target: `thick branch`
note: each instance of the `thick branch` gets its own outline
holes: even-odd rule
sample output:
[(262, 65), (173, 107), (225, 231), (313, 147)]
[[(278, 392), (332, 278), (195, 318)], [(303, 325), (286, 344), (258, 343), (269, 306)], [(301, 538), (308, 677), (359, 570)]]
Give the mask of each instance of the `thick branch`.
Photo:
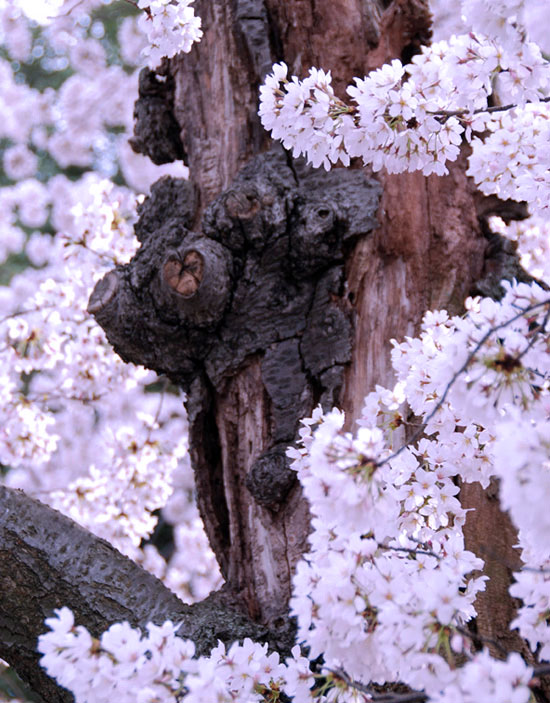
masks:
[(71, 696), (44, 673), (38, 663), (37, 637), (46, 631), (44, 619), (52, 615), (54, 609), (65, 605), (74, 611), (76, 623), (87, 627), (94, 636), (98, 636), (114, 622), (126, 620), (134, 626), (143, 626), (148, 622), (162, 623), (168, 619), (183, 623), (179, 634), (194, 640), (200, 653), (207, 653), (220, 639), (229, 642), (249, 636), (262, 641), (269, 641), (268, 633), (231, 608), (221, 592), (194, 606), (184, 604), (156, 578), (125, 557), (104, 540), (96, 537), (60, 513), (19, 491), (0, 486), (0, 655), (49, 703), (71, 700)]

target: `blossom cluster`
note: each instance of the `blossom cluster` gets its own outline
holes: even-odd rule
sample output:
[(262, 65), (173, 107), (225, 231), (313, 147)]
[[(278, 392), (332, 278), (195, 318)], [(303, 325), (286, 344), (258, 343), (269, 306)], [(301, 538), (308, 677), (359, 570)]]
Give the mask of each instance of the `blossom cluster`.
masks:
[[(432, 466), (427, 458), (410, 450), (384, 463), (389, 456), (381, 427), (361, 427), (355, 437), (342, 433), (343, 413), (337, 412), (311, 418), (320, 424), (313, 435), (303, 431), (304, 449), (290, 450), (313, 515), (310, 551), (298, 566), (290, 606), (299, 623), (299, 638), (308, 645), (312, 659), (322, 654), (328, 669), (341, 669), (354, 679), (380, 682), (401, 680), (418, 689), (435, 690), (452, 670), (441, 653), (447, 650), (450, 635), (474, 614), (473, 603), (476, 593), (484, 588), (484, 577), (473, 577), (472, 572), (482, 567), (482, 562), (465, 549), (461, 528), (466, 515), (455, 496), (458, 491), (452, 480), (453, 472)], [(333, 505), (340, 505), (336, 516)]]
[(232, 703), (236, 700), (251, 703), (263, 700), (269, 690), (280, 691), (286, 667), (280, 663), (278, 653), (267, 653), (267, 644), (261, 645), (246, 638), (242, 644), (235, 643), (227, 650), (222, 642), (206, 657), (194, 658), (195, 648), (194, 643), (177, 635), (178, 625), (167, 621), (161, 626), (148, 623), (146, 635), (126, 622), (114, 624), (102, 634), (100, 640), (94, 640), (83, 626), (75, 626), (73, 613), (67, 608), (55, 610), (55, 616), (45, 621), (51, 631), (39, 637), (38, 651), (42, 654), (41, 665), (63, 686), (73, 691), (77, 703), (99, 703), (112, 700), (115, 695), (120, 703), (175, 703), (185, 695), (186, 703), (200, 703), (208, 698), (223, 703)]
[(544, 195), (548, 170), (548, 109), (544, 102), (550, 86), (550, 67), (536, 43), (509, 41), (503, 45), (486, 35), (469, 33), (442, 40), (422, 49), (405, 67), (397, 58), (346, 88), (352, 102), (348, 104), (334, 94), (329, 73), (313, 68), (304, 80), (289, 76), (285, 63), (276, 64), (260, 90), (259, 114), (264, 127), (296, 156), (303, 155), (316, 167), (323, 165), (328, 170), (335, 163), (349, 164), (351, 158), (359, 157), (376, 171), (385, 168), (388, 172), (421, 171), (424, 175), (448, 173), (447, 162), (457, 160), (463, 139), (472, 144), (469, 172), (484, 193), (495, 193), (504, 199), (529, 200), (534, 210), (548, 207)]
[[(35, 256), (40, 257), (40, 244), (46, 247), (45, 256), (58, 259), (54, 266), (30, 270), (20, 275), (20, 289), (13, 285), (5, 292), (4, 303), (7, 316), (0, 322), (0, 354), (3, 358), (9, 396), (1, 409), (5, 419), (0, 437), (0, 460), (5, 465), (14, 467), (39, 457), (27, 455), (35, 431), (34, 421), (42, 416), (47, 403), (62, 400), (92, 400), (104, 395), (106, 382), (113, 388), (135, 384), (139, 375), (114, 355), (102, 332), (86, 313), (86, 304), (95, 281), (113, 261), (125, 261), (135, 248), (135, 240), (130, 229), (135, 205), (131, 194), (123, 190), (117, 192), (111, 182), (88, 180), (88, 202), (72, 212), (70, 225), (63, 236), (52, 241), (50, 235), (37, 235), (32, 241)], [(40, 464), (49, 459), (56, 447), (55, 432), (50, 440), (36, 446), (41, 452)], [(54, 417), (51, 413), (46, 421), (38, 422), (39, 427), (52, 426)], [(102, 242), (109, 252), (90, 249), (96, 242)]]
[(503, 44), (521, 43), (527, 35), (540, 46), (546, 54), (550, 48), (548, 34), (546, 30), (547, 10), (546, 0), (466, 0), (462, 0), (461, 12), (457, 12), (457, 7), (451, 5), (445, 0), (430, 0), (430, 9), (433, 19), (432, 29), (435, 41), (456, 34), (463, 34), (470, 31), (479, 32), (487, 35)]
[(502, 200), (511, 199), (528, 202), (532, 213), (548, 208), (548, 190), (550, 186), (550, 150), (548, 145), (550, 138), (550, 103), (533, 103), (505, 112), (492, 115), (486, 126), (490, 133), (484, 140), (476, 136), (472, 141), (472, 154), (469, 159), (469, 167), (467, 174), (472, 176), (481, 192), (485, 194), (496, 194)]
[(550, 281), (550, 221), (540, 216), (532, 216), (523, 221), (506, 223), (499, 217), (493, 216), (490, 220), (489, 225), (492, 231), (500, 234), (516, 244), (511, 245), (516, 247), (521, 266), (534, 278), (545, 281)]
[[(518, 531), (518, 541), (524, 564), (523, 570), (516, 574), (510, 593), (523, 601), (513, 625), (543, 660), (550, 655), (550, 628), (547, 622), (550, 603), (548, 532), (550, 528), (546, 500), (550, 459), (548, 440), (550, 409), (549, 383), (550, 299), (548, 291), (535, 284), (505, 284), (506, 293), (502, 301), (473, 299), (467, 302), (468, 316), (451, 318), (442, 313), (426, 315), (420, 337), (394, 345), (393, 360), (401, 390), (415, 414), (426, 422), (426, 431), (432, 435), (441, 465), (451, 467), (465, 481), (477, 480), (485, 486), (493, 475), (499, 479), (501, 505), (510, 515)], [(378, 421), (384, 421), (384, 415), (378, 414)]]
[(506, 661), (500, 661), (492, 658), (486, 650), (474, 657), (459, 670), (455, 681), (449, 684), (441, 694), (432, 697), (433, 703), (448, 703), (452, 701), (459, 703), (474, 703), (481, 700), (491, 701), (495, 703), (526, 703), (531, 699), (532, 693), (530, 687), (533, 671), (532, 667), (527, 666), (519, 654), (511, 653)]
[[(548, 354), (548, 308), (550, 301), (547, 291), (537, 284), (520, 284), (503, 281), (502, 285), (506, 292), (504, 298), (498, 302), (490, 298), (473, 298), (466, 301), (467, 316), (450, 318), (444, 311), (425, 315), (420, 337), (406, 340), (399, 344), (395, 342), (392, 354), (393, 364), (399, 379), (405, 383), (405, 393), (414, 413), (429, 418), (428, 431), (445, 421), (444, 411), (452, 406), (451, 424), (466, 426), (472, 423), (489, 429), (500, 419), (507, 405), (516, 405), (526, 412), (541, 399), (541, 394), (546, 392), (546, 378), (550, 370)], [(440, 414), (430, 418), (431, 413), (441, 402)]]
[[(484, 586), (481, 560), (465, 548), (462, 528), (466, 515), (457, 498), (456, 478), (487, 484), (492, 475), (501, 478), (501, 499), (519, 529), (519, 541), (527, 568), (518, 574), (511, 593), (524, 601), (515, 624), (534, 650), (547, 655), (549, 643), (546, 617), (548, 606), (548, 531), (545, 490), (532, 491), (546, 484), (548, 416), (540, 410), (550, 406), (545, 382), (550, 297), (537, 285), (509, 284), (503, 301), (472, 299), (467, 304), (467, 316), (451, 318), (444, 312), (426, 314), (421, 335), (395, 345), (393, 360), (398, 382), (393, 390), (379, 388), (367, 397), (356, 434), (344, 432), (344, 413), (317, 411), (303, 422), (299, 446), (288, 450), (312, 511), (310, 549), (295, 572), (291, 610), (298, 620), (298, 640), (309, 649), (308, 659), (298, 653), (281, 665), (275, 656), (265, 665), (262, 644), (232, 645), (226, 657), (223, 646), (200, 660), (193, 672), (181, 657), (178, 683), (184, 675), (186, 699), (214, 689), (222, 702), (236, 695), (237, 680), (248, 688), (238, 690), (239, 700), (269, 700), (269, 691), (279, 690), (293, 696), (296, 703), (330, 700), (356, 700), (369, 682), (401, 681), (427, 693), (432, 700), (474, 700), (481, 689), (495, 701), (528, 701), (533, 670), (516, 654), (504, 662), (473, 650), (465, 625), (475, 614), (475, 597)], [(426, 438), (398, 450), (400, 430), (408, 424), (408, 406), (425, 426)], [(43, 635), (43, 648), (52, 655), (43, 663), (61, 683), (66, 668), (58, 662), (66, 650), (53, 647), (54, 635)], [(123, 684), (133, 695), (146, 686), (138, 674)], [(269, 669), (270, 682), (249, 678)], [(315, 671), (312, 661), (323, 655), (321, 671)], [(510, 432), (522, 417), (521, 433)], [(237, 667), (247, 659), (246, 674)]]
[[(111, 700), (114, 695), (123, 703), (130, 701), (140, 703), (175, 703), (183, 699), (188, 703), (199, 703), (212, 698), (220, 703), (277, 701), (282, 693), (302, 703), (369, 700), (372, 696), (365, 687), (358, 688), (353, 680), (342, 672), (325, 667), (317, 675), (312, 671), (310, 660), (303, 656), (298, 646), (292, 648), (292, 656), (281, 662), (277, 652), (268, 652), (267, 646), (246, 639), (241, 643), (234, 643), (228, 648), (221, 642), (206, 656), (196, 657), (194, 643), (177, 635), (179, 626), (169, 621), (160, 626), (149, 623), (146, 627), (146, 634), (126, 622), (114, 624), (96, 641), (83, 626), (75, 626), (73, 613), (67, 608), (55, 610), (55, 616), (45, 621), (51, 631), (39, 636), (38, 651), (42, 654), (41, 664), (59, 683), (73, 692), (77, 703), (100, 703)], [(477, 700), (481, 691), (494, 703), (525, 703), (529, 700), (532, 671), (517, 654), (511, 654), (507, 661), (497, 661), (484, 651), (475, 655), (448, 679), (444, 688), (431, 696), (434, 703), (450, 700), (472, 702)]]
[(66, 607), (56, 611), (56, 615), (46, 621), (52, 632), (39, 637), (38, 649), (42, 656), (41, 663), (51, 675), (55, 677), (61, 685), (72, 690), (76, 701), (111, 701), (115, 695), (120, 702), (133, 701), (148, 703), (155, 701), (176, 701), (182, 685), (181, 678), (194, 654), (194, 644), (176, 636), (177, 627), (168, 621), (161, 626), (148, 624), (146, 637), (125, 622), (112, 625), (101, 637), (99, 641), (94, 640), (83, 626), (74, 627), (74, 615)]
[(154, 69), (164, 57), (170, 58), (180, 52), (188, 53), (194, 43), (200, 41), (202, 34), (200, 17), (195, 16), (194, 11), (191, 5), (194, 0), (179, 0), (175, 4), (169, 0), (138, 0), (138, 6), (145, 11), (140, 17), (138, 25), (147, 38), (147, 43), (142, 53), (147, 58), (150, 68)]

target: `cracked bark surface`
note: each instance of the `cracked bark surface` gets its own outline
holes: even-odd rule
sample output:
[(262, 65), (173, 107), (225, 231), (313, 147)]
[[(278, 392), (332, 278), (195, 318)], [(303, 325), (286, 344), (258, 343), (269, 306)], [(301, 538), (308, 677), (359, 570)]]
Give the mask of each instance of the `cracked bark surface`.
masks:
[[(396, 56), (407, 62), (429, 36), (429, 14), (425, 1), (346, 0), (341, 3), (268, 0), (229, 4), (207, 3), (208, 29), (198, 51), (171, 62), (175, 83), (175, 113), (199, 195), (199, 208), (229, 186), (236, 173), (251, 156), (265, 148), (265, 134), (258, 133), (255, 112), (257, 87), (268, 63), (284, 59), (292, 73), (302, 77), (311, 65), (331, 71), (336, 93), (343, 97), (347, 83)], [(360, 237), (345, 261), (346, 294), (353, 322), (351, 358), (345, 369), (339, 404), (346, 410), (350, 429), (360, 411), (364, 395), (378, 384), (391, 385), (390, 340), (416, 334), (422, 314), (429, 308), (446, 308), (452, 313), (461, 312), (464, 298), (469, 294), (494, 294), (497, 279), (519, 273), (513, 252), (508, 252), (487, 232), (486, 219), (493, 212), (515, 219), (523, 214), (494, 199), (480, 198), (465, 175), (465, 155), (450, 167), (449, 176), (425, 178), (419, 174), (378, 175), (383, 192), (377, 216), (379, 225), (368, 237)], [(231, 396), (218, 397), (217, 428), (224, 413), (233, 419), (226, 434), (235, 438), (230, 446), (265, 446), (265, 409), (257, 391), (254, 421), (246, 425), (236, 407), (250, 407), (249, 391), (260, 378), (258, 358), (231, 381)], [(491, 605), (496, 614), (492, 616), (486, 600), (481, 622), (510, 622), (516, 606), (507, 595), (508, 579), (497, 577)], [(247, 29), (254, 27), (254, 56), (245, 45), (241, 9), (246, 7)], [(490, 530), (500, 531), (505, 517), (491, 509)], [(473, 548), (481, 539), (475, 528), (468, 529), (468, 539)], [(212, 79), (198, 92), (198, 79), (207, 70)], [(210, 60), (214, 46), (222, 60), (214, 66)], [(488, 510), (481, 498), (473, 501), (483, 514)], [(235, 30), (229, 34), (221, 29), (229, 19)], [(209, 117), (197, 127), (196, 113)], [(203, 428), (206, 437), (211, 426), (207, 421)], [(504, 540), (511, 551), (513, 539)], [(235, 106), (234, 95), (243, 96)], [(488, 637), (493, 631), (484, 626)]]
[[(243, 636), (251, 619), (279, 650), (288, 645), (292, 628), (287, 613), (293, 567), (307, 545), (308, 510), (284, 458), (283, 448), (294, 440), (299, 418), (310, 413), (317, 401), (345, 409), (351, 429), (365, 395), (378, 384), (391, 385), (390, 339), (416, 334), (424, 310), (438, 306), (459, 313), (464, 297), (495, 268), (480, 221), (499, 205), (480, 203), (464, 173), (464, 160), (451, 164), (449, 176), (425, 178), (418, 174), (378, 175), (376, 179), (358, 164), (327, 174), (306, 170), (273, 148), (257, 117), (258, 87), (274, 61), (286, 60), (291, 72), (302, 77), (312, 65), (331, 71), (338, 95), (351, 80), (397, 56), (406, 61), (430, 35), (427, 0), (195, 0), (196, 12), (202, 17), (204, 38), (191, 52), (162, 64), (160, 82), (149, 71), (141, 74), (134, 147), (159, 163), (186, 155), (192, 181), (161, 180), (142, 207), (136, 233), (143, 245), (132, 262), (110, 273), (97, 286), (88, 305), (123, 358), (164, 372), (188, 391), (191, 450), (201, 514), (228, 585), (190, 612), (189, 627), (209, 616), (207, 631), (228, 642)], [(49, 700), (61, 700), (32, 660), (33, 637), (53, 607), (69, 604), (99, 629), (131, 612), (135, 624), (151, 618), (150, 605), (166, 597), (158, 581), (140, 607), (127, 605), (121, 581), (113, 575), (112, 587), (123, 598), (119, 608), (94, 614), (90, 612), (110, 584), (84, 593), (77, 573), (54, 571), (55, 551), (46, 544), (32, 546), (12, 525), (0, 528), (0, 542), (16, 560), (41, 549), (41, 563), (32, 562), (28, 573), (10, 561), (10, 590), (2, 612), (3, 632), (18, 634), (19, 619), (33, 621), (24, 637), (11, 636), (5, 653)], [(491, 622), (507, 623), (514, 612), (503, 580), (498, 581), (497, 601), (481, 606)], [(58, 522), (52, 532), (67, 530), (67, 564), (79, 565), (83, 537)], [(37, 594), (43, 577), (54, 596), (43, 605), (24, 584), (35, 570)], [(101, 541), (89, 536), (89, 547), (118, 563)], [(493, 510), (483, 530), (498, 530), (500, 518)], [(30, 509), (28, 524), (43, 520), (42, 507)], [(224, 621), (227, 608), (237, 620)]]
[(192, 457), (200, 506), (210, 540), (226, 579), (251, 616), (266, 624), (281, 620), (287, 611), (291, 573), (305, 546), (309, 514), (283, 452), (296, 438), (299, 421), (319, 403), (328, 409), (337, 403), (351, 354), (352, 331), (351, 308), (346, 295), (344, 263), (356, 241), (377, 226), (376, 215), (381, 191), (379, 184), (358, 171), (316, 172), (299, 164), (290, 164), (279, 146), (251, 161), (228, 188), (205, 209), (199, 233), (186, 229), (194, 218), (185, 219), (188, 209), (165, 208), (165, 202), (178, 189), (193, 199), (193, 189), (186, 181), (161, 180), (141, 207), (141, 219), (135, 229), (143, 245), (130, 264), (116, 268), (98, 283), (88, 305), (121, 357), (168, 375), (186, 391)]

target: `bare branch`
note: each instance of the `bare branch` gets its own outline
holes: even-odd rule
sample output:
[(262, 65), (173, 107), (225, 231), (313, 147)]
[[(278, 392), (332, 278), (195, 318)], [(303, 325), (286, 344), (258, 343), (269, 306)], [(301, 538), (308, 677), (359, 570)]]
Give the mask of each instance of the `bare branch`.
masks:
[(428, 696), (424, 692), (414, 691), (406, 693), (378, 693), (371, 685), (366, 685), (348, 676), (343, 670), (337, 669), (331, 669), (328, 667), (322, 667), (333, 675), (347, 685), (364, 694), (377, 703), (423, 703), (428, 700)]

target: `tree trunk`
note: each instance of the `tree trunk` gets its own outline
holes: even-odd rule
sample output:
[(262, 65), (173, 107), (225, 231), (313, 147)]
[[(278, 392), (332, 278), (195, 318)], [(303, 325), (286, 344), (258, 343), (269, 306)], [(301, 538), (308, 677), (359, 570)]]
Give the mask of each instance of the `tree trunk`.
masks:
[[(310, 170), (271, 144), (257, 117), (259, 85), (273, 63), (284, 59), (292, 73), (302, 77), (311, 65), (331, 71), (340, 97), (349, 81), (398, 56), (407, 61), (429, 37), (428, 0), (196, 0), (196, 11), (202, 18), (204, 38), (190, 53), (165, 62), (156, 73), (142, 72), (133, 146), (159, 163), (185, 155), (190, 167), (191, 183), (162, 178), (142, 207), (136, 233), (143, 245), (131, 263), (109, 273), (95, 288), (88, 305), (121, 357), (167, 374), (186, 390), (193, 466), (201, 515), (226, 581), (223, 599), (270, 631), (273, 638), (288, 641), (288, 604), (294, 567), (307, 546), (308, 508), (283, 453), (296, 438), (299, 421), (319, 403), (328, 408), (337, 403), (346, 411), (350, 430), (366, 395), (378, 384), (391, 385), (390, 339), (416, 334), (423, 312), (437, 306), (457, 312), (486, 269), (486, 243), (476, 213), (477, 201), (461, 160), (451, 166), (449, 176), (426, 178), (418, 174), (373, 176), (359, 164), (327, 173)], [(51, 600), (51, 608), (72, 602), (66, 595)]]
[[(499, 210), (507, 218), (523, 217), (522, 209), (510, 211), (496, 199), (481, 198), (465, 175), (465, 152), (444, 177), (409, 174), (376, 176), (382, 191), (376, 214), (377, 223), (352, 221), (353, 196), (373, 207), (376, 185), (355, 180), (355, 193), (343, 196), (329, 179), (292, 168), (302, 195), (297, 199), (329, 203), (335, 223), (344, 224), (344, 278), (333, 275), (330, 305), (318, 303), (309, 311), (310, 333), (319, 347), (327, 345), (323, 320), (337, 309), (353, 324), (348, 331), (340, 319), (340, 339), (331, 339), (332, 347), (341, 346), (337, 365), (307, 363), (301, 325), (293, 326), (299, 355), (273, 350), (277, 334), (258, 340), (213, 379), (208, 369), (190, 401), (192, 447), (201, 512), (225, 577), (252, 616), (270, 624), (286, 612), (293, 567), (306, 546), (307, 511), (296, 485), (272, 506), (251, 495), (251, 476), (261, 473), (275, 482), (275, 463), (259, 472), (257, 463), (278, 443), (294, 439), (298, 416), (309, 413), (315, 404), (337, 402), (347, 413), (347, 428), (352, 429), (366, 394), (378, 384), (393, 385), (389, 340), (415, 334), (424, 311), (444, 307), (452, 313), (462, 312), (464, 298), (473, 292), (491, 293), (488, 283), (505, 275), (507, 254), (486, 245), (486, 217)], [(285, 60), (291, 73), (303, 77), (311, 65), (331, 71), (336, 94), (343, 98), (351, 80), (398, 56), (406, 63), (430, 37), (428, 0), (322, 0), (235, 0), (231, 2), (197, 2), (205, 32), (202, 42), (188, 55), (181, 55), (165, 67), (165, 108), (174, 114), (198, 198), (192, 225), (206, 235), (227, 244), (233, 228), (266, 233), (266, 212), (274, 209), (256, 196), (265, 190), (265, 178), (250, 184), (265, 166), (260, 159), (248, 172), (247, 188), (235, 176), (250, 159), (270, 147), (257, 117), (258, 88), (273, 62)], [(499, 578), (498, 605), (482, 597), (478, 633), (488, 638), (513, 617), (515, 605), (507, 595), (509, 572), (505, 581)], [(286, 400), (287, 431), (278, 437), (273, 378), (279, 386), (285, 377), (304, 392)], [(464, 497), (497, 532), (505, 517), (471, 490)], [(285, 227), (298, 231), (307, 214), (286, 191), (285, 207), (299, 216), (285, 220)], [(474, 523), (469, 519), (466, 537), (472, 549), (481, 542)], [(513, 532), (507, 531), (500, 546), (512, 558)], [(329, 230), (310, 223), (317, 246)], [(155, 157), (155, 136), (147, 133), (147, 151)], [(287, 306), (269, 309), (274, 316), (289, 315)], [(344, 172), (337, 169), (333, 173), (344, 191)], [(124, 354), (109, 320), (105, 327)], [(155, 360), (158, 368), (166, 368), (166, 357)], [(336, 255), (330, 264), (339, 266), (343, 261)], [(148, 125), (138, 119), (137, 132)], [(297, 238), (290, 235), (290, 253)], [(351, 340), (351, 351), (342, 351)]]
[[(165, 341), (153, 351), (171, 332), (156, 328), (139, 350), (122, 330), (137, 330), (137, 316), (126, 311), (136, 305), (143, 321), (143, 291), (135, 298), (137, 273), (118, 272), (117, 293), (107, 306), (93, 311), (120, 355), (176, 376), (188, 391), (192, 452), (202, 518), (226, 580), (249, 614), (263, 623), (285, 622), (293, 568), (307, 546), (308, 510), (284, 463), (283, 449), (295, 439), (300, 417), (310, 414), (316, 404), (341, 404), (353, 420), (365, 394), (378, 383), (390, 383), (389, 338), (414, 333), (423, 312), (431, 305), (459, 305), (482, 270), (484, 247), (462, 166), (444, 180), (410, 175), (373, 180), (362, 171), (337, 170), (329, 174), (311, 172), (279, 153), (253, 159), (270, 147), (257, 115), (259, 86), (274, 62), (284, 59), (293, 74), (302, 75), (313, 65), (332, 72), (335, 89), (343, 98), (350, 80), (398, 55), (407, 60), (429, 36), (429, 16), (426, 0), (321, 2), (243, 0), (232, 2), (198, 2), (196, 8), (203, 21), (204, 38), (191, 52), (163, 65), (160, 83), (152, 73), (143, 74), (134, 146), (160, 162), (168, 140), (175, 141), (173, 124), (163, 135), (150, 130), (153, 106), (175, 116), (195, 191), (195, 204), (184, 225), (227, 247), (228, 291), (215, 322), (195, 321), (193, 334), (200, 334), (184, 370), (170, 359)], [(160, 183), (142, 212), (147, 228), (137, 227), (145, 246), (154, 238), (155, 253), (162, 249), (156, 268), (168, 265), (174, 286), (185, 290), (185, 257), (189, 255), (193, 234), (167, 232)], [(180, 302), (164, 295), (161, 302), (181, 327), (190, 319)], [(155, 274), (149, 267), (138, 279), (149, 282)], [(151, 309), (159, 307), (159, 294), (153, 290)]]

